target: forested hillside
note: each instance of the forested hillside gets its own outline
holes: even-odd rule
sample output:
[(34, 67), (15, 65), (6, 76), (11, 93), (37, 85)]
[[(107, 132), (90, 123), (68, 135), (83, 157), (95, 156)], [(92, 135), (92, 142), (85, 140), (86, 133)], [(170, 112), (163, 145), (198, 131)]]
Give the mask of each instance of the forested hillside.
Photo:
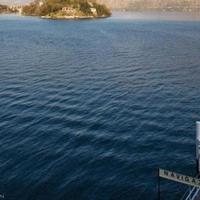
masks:
[(28, 5), (24, 6), (22, 14), (26, 15), (39, 16), (46, 16), (54, 18), (60, 18), (75, 17), (73, 18), (82, 17), (107, 17), (111, 15), (110, 10), (105, 6), (100, 4), (93, 0), (87, 1), (89, 0), (34, 0), (33, 2)]

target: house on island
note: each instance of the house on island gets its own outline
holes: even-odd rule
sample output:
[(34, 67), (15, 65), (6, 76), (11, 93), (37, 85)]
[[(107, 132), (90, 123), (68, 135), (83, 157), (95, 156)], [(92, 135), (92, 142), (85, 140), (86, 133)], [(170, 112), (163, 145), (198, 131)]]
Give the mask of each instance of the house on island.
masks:
[(17, 14), (22, 15), (23, 11), (23, 7), (21, 6), (11, 6), (10, 9), (13, 13), (19, 13)]
[(40, 1), (39, 4), (40, 7), (44, 5), (44, 2), (42, 1)]
[[(71, 6), (65, 6), (64, 8), (63, 6), (61, 11), (64, 15), (71, 16), (76, 15), (78, 9), (79, 12), (80, 8), (78, 7), (79, 8), (74, 8)], [(97, 10), (94, 6), (93, 8), (93, 3), (92, 5), (91, 3), (92, 7), (90, 7), (91, 14), (94, 16), (97, 16), (98, 12), (97, 14)]]
[(69, 6), (66, 6), (62, 8), (62, 12), (66, 14), (67, 15), (73, 15), (77, 12), (76, 11), (73, 7)]
[(97, 12), (96, 8), (95, 8), (93, 3), (92, 2), (88, 2), (89, 6), (90, 4), (90, 9), (91, 13), (95, 16), (97, 16)]
[(89, 9), (91, 10), (91, 11), (94, 16), (97, 16), (97, 12), (96, 8), (93, 7)]

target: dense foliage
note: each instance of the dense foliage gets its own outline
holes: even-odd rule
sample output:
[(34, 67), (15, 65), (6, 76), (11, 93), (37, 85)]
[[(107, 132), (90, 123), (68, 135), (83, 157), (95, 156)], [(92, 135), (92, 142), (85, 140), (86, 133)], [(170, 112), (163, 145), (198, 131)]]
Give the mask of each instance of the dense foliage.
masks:
[(1, 5), (0, 3), (0, 14), (5, 13), (6, 14), (13, 13), (17, 13), (17, 10), (14, 8), (12, 8), (6, 5)]
[(87, 16), (91, 16), (95, 14), (93, 12), (92, 14), (91, 8), (95, 8), (98, 16), (110, 16), (110, 11), (105, 5), (101, 5), (97, 3), (93, 0), (92, 1), (84, 0), (35, 0), (35, 1), (28, 5), (23, 7), (23, 13), (24, 15), (41, 16), (45, 16), (53, 14), (57, 14), (57, 13), (61, 14), (62, 8), (65, 7), (69, 7), (73, 8), (77, 15)]
[(5, 13), (9, 12), (9, 10), (8, 6), (4, 5), (1, 5), (0, 3), (0, 13)]

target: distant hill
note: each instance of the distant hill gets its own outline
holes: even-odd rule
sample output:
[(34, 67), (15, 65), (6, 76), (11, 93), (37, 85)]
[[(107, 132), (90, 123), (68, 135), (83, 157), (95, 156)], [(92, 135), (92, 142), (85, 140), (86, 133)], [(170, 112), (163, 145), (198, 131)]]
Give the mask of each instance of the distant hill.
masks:
[(117, 9), (124, 10), (122, 9), (131, 10), (157, 10), (176, 11), (200, 11), (200, 0), (97, 0), (101, 3), (103, 3), (105, 4), (112, 9)]
[(184, 12), (191, 11), (200, 11), (200, 1), (198, 0), (164, 0), (166, 1), (160, 0), (138, 0), (129, 4), (129, 8), (133, 10), (155, 10), (172, 11), (186, 11)]
[[(126, 9), (127, 10), (162, 10), (181, 11), (200, 11), (200, 0), (95, 0), (98, 2), (102, 4), (106, 4), (109, 8), (113, 9), (122, 10)], [(31, 2), (31, 0), (0, 0), (0, 4), (6, 4), (10, 5), (17, 4), (26, 4)]]
[(107, 5), (109, 8), (114, 9), (125, 9), (129, 8), (129, 5), (130, 7), (132, 1), (135, 1), (133, 0), (97, 0), (99, 3)]
[(131, 2), (135, 0), (97, 0), (99, 3), (107, 5), (109, 8), (114, 9), (125, 9), (129, 8)]

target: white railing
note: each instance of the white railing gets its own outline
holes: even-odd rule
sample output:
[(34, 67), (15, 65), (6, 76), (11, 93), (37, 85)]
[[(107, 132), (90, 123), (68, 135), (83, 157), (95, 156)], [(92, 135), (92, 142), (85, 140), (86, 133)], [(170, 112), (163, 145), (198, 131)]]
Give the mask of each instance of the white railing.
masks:
[(199, 194), (200, 196), (200, 188), (192, 187), (194, 188), (191, 188), (187, 191), (186, 192), (182, 198), (180, 199), (183, 200), (199, 200), (197, 198)]

